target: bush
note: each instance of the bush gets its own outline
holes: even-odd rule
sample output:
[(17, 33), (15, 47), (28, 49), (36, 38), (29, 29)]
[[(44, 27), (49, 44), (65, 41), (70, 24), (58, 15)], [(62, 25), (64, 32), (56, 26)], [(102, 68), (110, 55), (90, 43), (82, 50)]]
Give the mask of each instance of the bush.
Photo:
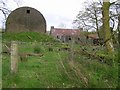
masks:
[(42, 50), (39, 46), (35, 46), (34, 49), (34, 53), (41, 53), (42, 51)]
[(17, 41), (28, 42), (32, 42), (36, 40), (36, 41), (41, 42), (54, 42), (55, 41), (53, 37), (46, 34), (35, 32), (23, 32), (15, 33), (9, 32), (11, 33), (8, 32), (6, 32), (2, 34), (2, 39), (6, 41), (14, 41), (12, 40)]
[(48, 47), (49, 51), (53, 51), (53, 48), (49, 47), (49, 49)]

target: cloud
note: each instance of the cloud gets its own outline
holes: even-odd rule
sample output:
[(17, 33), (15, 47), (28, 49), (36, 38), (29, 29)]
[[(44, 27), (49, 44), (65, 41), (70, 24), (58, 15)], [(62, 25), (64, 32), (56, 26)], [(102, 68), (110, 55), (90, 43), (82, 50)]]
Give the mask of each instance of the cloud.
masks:
[(51, 26), (53, 26), (58, 27), (61, 23), (66, 25), (66, 28), (71, 28), (72, 23), (73, 19), (60, 15), (54, 14), (47, 13), (49, 14), (46, 14), (44, 15), (47, 23), (48, 28), (47, 26), (47, 30), (49, 30)]
[[(85, 0), (23, 0), (23, 3), (19, 6), (27, 6), (32, 7), (36, 9), (41, 12), (44, 16), (47, 22), (47, 29), (49, 30), (52, 25), (57, 27), (57, 25), (58, 27), (60, 23), (62, 23), (66, 24), (67, 29), (68, 28), (71, 28), (72, 27), (72, 23), (79, 11), (82, 7), (82, 5)], [(8, 4), (9, 8), (13, 10), (17, 8), (17, 4), (13, 1), (15, 0), (8, 0)]]
[(29, 0), (24, 0), (24, 2), (23, 6), (30, 6), (37, 9), (38, 10), (43, 14), (47, 22), (47, 30), (51, 29), (50, 28), (50, 26), (55, 26), (55, 27), (59, 26), (60, 22), (61, 23), (67, 24), (66, 25), (67, 28), (71, 28), (72, 27), (72, 23), (79, 11), (82, 7), (82, 5), (85, 0), (80, 1), (82, 0), (31, 0), (27, 1)]

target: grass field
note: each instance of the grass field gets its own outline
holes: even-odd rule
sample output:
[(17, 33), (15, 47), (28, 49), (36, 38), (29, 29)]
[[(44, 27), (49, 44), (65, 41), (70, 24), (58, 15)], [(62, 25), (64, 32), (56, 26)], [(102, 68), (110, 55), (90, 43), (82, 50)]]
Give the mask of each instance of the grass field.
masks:
[[(113, 58), (115, 62), (114, 61), (114, 65), (108, 65), (104, 63), (100, 62), (96, 59), (92, 59), (79, 53), (73, 54), (74, 56), (71, 61), (71, 52), (66, 50), (60, 50), (59, 52), (59, 48), (65, 47), (66, 45), (61, 43), (55, 42), (56, 43), (46, 42), (37, 43), (38, 48), (39, 46), (40, 51), (43, 55), (42, 57), (36, 56), (29, 56), (27, 57), (27, 61), (23, 62), (22, 63), (19, 59), (19, 66), (17, 74), (13, 75), (11, 75), (10, 70), (10, 56), (6, 54), (3, 54), (2, 65), (2, 82), (3, 88), (9, 88), (13, 87), (18, 88), (77, 88), (75, 87), (82, 88), (116, 88), (118, 83), (118, 69), (117, 58)], [(35, 44), (33, 43), (25, 43), (19, 45), (19, 53), (33, 53), (34, 51)], [(81, 48), (82, 47), (86, 47), (89, 51), (93, 48), (88, 46), (82, 46), (74, 44), (74, 51), (78, 50), (78, 52)], [(98, 54), (99, 53), (104, 51), (98, 50)], [(68, 44), (68, 47), (71, 47), (71, 44)], [(50, 50), (49, 52), (49, 48), (52, 48), (51, 52)]]
[(53, 42), (55, 41), (52, 36), (49, 36), (46, 34), (35, 32), (24, 32), (14, 33), (10, 32), (6, 32), (2, 34), (2, 37), (3, 41), (9, 41), (9, 42), (14, 40), (15, 41), (29, 42), (37, 41), (40, 42), (45, 42), (52, 41), (50, 42), (54, 41)]

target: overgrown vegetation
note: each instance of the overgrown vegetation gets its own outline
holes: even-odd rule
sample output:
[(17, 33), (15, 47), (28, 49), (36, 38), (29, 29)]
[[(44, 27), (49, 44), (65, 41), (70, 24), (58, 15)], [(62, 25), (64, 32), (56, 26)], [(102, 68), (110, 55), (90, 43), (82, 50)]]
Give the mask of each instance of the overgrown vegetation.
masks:
[[(84, 48), (88, 51), (92, 53), (94, 48), (97, 52), (95, 52), (99, 55), (104, 55), (106, 54), (104, 50), (105, 49), (100, 46), (90, 46), (86, 45), (82, 46), (77, 44), (74, 45), (74, 57), (72, 61), (71, 58), (71, 54), (69, 51), (65, 50), (60, 50), (58, 49), (69, 47), (70, 49), (70, 44), (65, 44), (57, 42), (53, 43), (47, 42), (36, 42), (30, 43), (32, 42), (26, 42), (28, 43), (19, 44), (19, 53), (33, 53), (36, 51), (40, 53), (44, 54), (43, 55), (42, 57), (36, 56), (29, 56), (27, 57), (27, 61), (23, 62), (19, 61), (19, 69), (17, 74), (15, 75), (11, 75), (10, 70), (10, 56), (6, 54), (3, 54), (3, 65), (2, 69), (3, 73), (2, 74), (3, 78), (2, 82), (3, 84), (3, 88), (8, 88), (12, 87), (19, 88), (65, 88), (74, 88), (78, 87), (83, 88), (109, 88), (115, 88), (117, 87), (118, 75), (118, 65), (116, 56), (115, 58), (111, 56), (110, 56), (113, 60), (114, 58), (114, 65), (109, 65), (100, 61), (96, 58), (96, 59), (90, 57), (77, 52)], [(35, 50), (35, 46), (41, 47)], [(52, 48), (53, 52), (49, 51), (49, 48)]]
[(34, 46), (34, 53), (41, 53), (42, 51), (41, 46), (40, 48), (40, 44), (39, 46), (38, 44)]
[(9, 32), (11, 33), (8, 32), (6, 32), (2, 34), (2, 36), (3, 40), (8, 41), (13, 41), (11, 40), (17, 41), (30, 42), (36, 41), (41, 42), (46, 42), (51, 41), (51, 42), (55, 41), (52, 36), (49, 36), (45, 34), (36, 32), (25, 32), (13, 33)]

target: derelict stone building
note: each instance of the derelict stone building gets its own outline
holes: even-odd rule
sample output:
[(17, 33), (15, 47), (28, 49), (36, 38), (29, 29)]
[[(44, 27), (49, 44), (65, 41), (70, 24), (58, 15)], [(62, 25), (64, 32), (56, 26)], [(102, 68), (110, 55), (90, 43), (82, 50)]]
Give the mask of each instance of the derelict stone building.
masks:
[(29, 7), (21, 7), (17, 9), (12, 12), (11, 13), (8, 17), (6, 23), (6, 31), (9, 32), (23, 32), (32, 31), (45, 33), (46, 31), (46, 21), (44, 17), (40, 12), (33, 8)]

